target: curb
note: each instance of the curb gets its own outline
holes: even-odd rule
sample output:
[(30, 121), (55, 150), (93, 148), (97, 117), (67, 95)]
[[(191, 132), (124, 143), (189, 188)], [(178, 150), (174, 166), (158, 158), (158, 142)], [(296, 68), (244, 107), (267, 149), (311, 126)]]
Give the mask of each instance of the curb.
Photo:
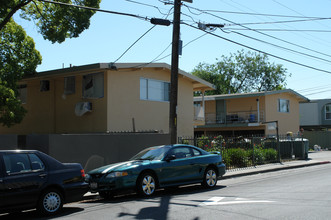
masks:
[(331, 163), (331, 161), (321, 161), (323, 162), (318, 162), (306, 164), (302, 164), (298, 165), (288, 166), (273, 168), (263, 170), (259, 170), (250, 172), (246, 172), (235, 174), (230, 174), (222, 177), (222, 179), (227, 179), (239, 177), (243, 176), (254, 175), (258, 174), (263, 173), (273, 172), (283, 170), (293, 169), (305, 167), (320, 165), (328, 164)]

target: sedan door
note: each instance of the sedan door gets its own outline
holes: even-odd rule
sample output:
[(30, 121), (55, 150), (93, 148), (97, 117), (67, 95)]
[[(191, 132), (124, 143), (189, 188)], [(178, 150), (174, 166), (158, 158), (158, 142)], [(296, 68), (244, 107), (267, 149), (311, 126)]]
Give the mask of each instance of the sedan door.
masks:
[(2, 189), (2, 199), (1, 206), (10, 208), (11, 207), (26, 207), (35, 206), (38, 199), (39, 193), (42, 187), (47, 181), (47, 175), (44, 164), (37, 155), (33, 154), (19, 153), (9, 153), (3, 155), (4, 166), (5, 170), (5, 174), (3, 178)]
[(178, 147), (171, 149), (167, 156), (173, 157), (172, 160), (164, 161), (163, 166), (160, 173), (160, 181), (161, 185), (166, 185), (179, 184), (191, 182), (198, 179), (199, 170), (199, 166), (196, 162), (196, 159), (192, 153), (191, 149), (188, 147)]

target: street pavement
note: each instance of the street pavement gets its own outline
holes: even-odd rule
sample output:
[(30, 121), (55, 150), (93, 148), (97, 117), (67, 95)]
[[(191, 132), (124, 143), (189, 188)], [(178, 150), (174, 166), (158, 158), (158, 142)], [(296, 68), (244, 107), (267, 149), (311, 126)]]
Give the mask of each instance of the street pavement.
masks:
[[(298, 160), (284, 161), (280, 163), (275, 163), (263, 165), (260, 165), (252, 167), (236, 169), (231, 170), (227, 170), (226, 174), (223, 177), (223, 179), (235, 178), (236, 177), (251, 175), (262, 173), (278, 171), (280, 170), (293, 169), (305, 167), (310, 166), (315, 166), (324, 164), (331, 163), (331, 151), (320, 151), (308, 152), (308, 159), (306, 160)], [(98, 196), (98, 194), (93, 194), (89, 192), (87, 193), (86, 193), (84, 197), (91, 197)]]

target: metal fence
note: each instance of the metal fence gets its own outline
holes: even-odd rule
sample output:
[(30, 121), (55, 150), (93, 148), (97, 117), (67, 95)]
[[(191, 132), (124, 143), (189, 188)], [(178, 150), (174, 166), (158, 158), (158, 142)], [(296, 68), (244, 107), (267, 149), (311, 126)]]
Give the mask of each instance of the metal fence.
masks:
[(209, 137), (201, 136), (203, 137), (187, 138), (179, 138), (179, 143), (193, 145), (201, 148), (207, 151), (215, 151), (220, 152), (228, 170), (251, 167), (258, 165), (280, 162), (286, 160), (303, 159), (307, 159), (308, 155), (308, 140), (301, 137), (296, 137), (285, 135), (281, 135), (278, 142), (276, 137), (250, 136), (245, 136), (227, 137), (223, 136)]

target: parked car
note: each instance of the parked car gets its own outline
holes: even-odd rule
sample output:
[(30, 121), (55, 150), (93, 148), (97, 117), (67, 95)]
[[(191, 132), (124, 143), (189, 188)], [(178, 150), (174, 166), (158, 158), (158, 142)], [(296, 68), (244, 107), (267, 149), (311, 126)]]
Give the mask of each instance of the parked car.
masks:
[(88, 190), (89, 186), (85, 181), (85, 174), (81, 165), (77, 163), (62, 163), (51, 157), (41, 152), (33, 150), (0, 150), (0, 213), (8, 213), (20, 210), (24, 210), (37, 208), (37, 210), (43, 214), (49, 215), (58, 213), (62, 208), (63, 204), (76, 201), (81, 200), (83, 196)]
[(220, 155), (209, 153), (197, 147), (188, 145), (178, 144), (176, 145), (168, 145), (151, 147), (144, 150), (132, 157), (129, 161), (107, 165), (93, 170), (87, 173), (86, 178), (90, 185), (90, 192), (98, 192), (101, 197), (106, 198), (110, 198), (115, 194), (121, 191), (134, 190), (138, 193), (144, 196), (152, 196), (157, 188), (162, 188), (190, 184), (199, 183), (208, 188), (216, 187), (217, 182), (225, 173), (225, 166)]

